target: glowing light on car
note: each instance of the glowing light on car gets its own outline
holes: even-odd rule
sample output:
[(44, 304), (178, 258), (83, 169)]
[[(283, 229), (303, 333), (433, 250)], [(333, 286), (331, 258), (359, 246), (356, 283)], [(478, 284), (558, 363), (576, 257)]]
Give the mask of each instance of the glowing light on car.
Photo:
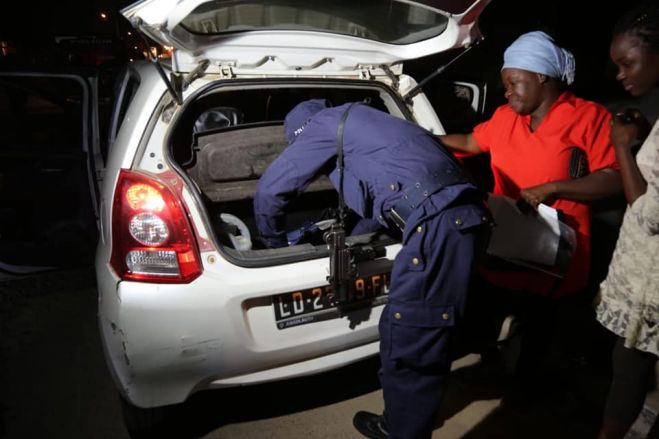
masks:
[(112, 216), (112, 247), (111, 266), (120, 278), (127, 280), (146, 282), (187, 283), (197, 278), (202, 271), (197, 243), (186, 211), (179, 197), (159, 179), (154, 176), (136, 172), (121, 170), (114, 200)]
[(159, 246), (165, 244), (169, 237), (169, 230), (164, 220), (157, 215), (150, 213), (140, 213), (131, 218), (129, 226), (129, 230), (132, 237), (140, 243), (146, 246)]
[(179, 276), (179, 271), (177, 263), (177, 256), (175, 251), (161, 251), (139, 250), (133, 250), (128, 253), (126, 257), (126, 263), (132, 273), (136, 275), (151, 276), (156, 272), (161, 276)]
[(128, 188), (126, 192), (126, 199), (131, 209), (136, 210), (145, 210), (159, 212), (164, 208), (165, 204), (160, 192), (152, 186), (144, 184), (135, 184)]

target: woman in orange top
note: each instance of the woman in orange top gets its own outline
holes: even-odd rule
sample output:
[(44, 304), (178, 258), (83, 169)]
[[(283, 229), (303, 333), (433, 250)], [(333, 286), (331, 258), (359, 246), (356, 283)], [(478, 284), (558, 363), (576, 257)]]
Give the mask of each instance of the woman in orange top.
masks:
[[(557, 46), (546, 33), (537, 31), (522, 35), (506, 50), (501, 75), (508, 104), (498, 108), (490, 119), (476, 126), (471, 134), (452, 134), (439, 137), (452, 150), (471, 155), (489, 152), (494, 179), (494, 194), (523, 199), (536, 209), (540, 202), (563, 211), (567, 222), (578, 234), (577, 251), (563, 281), (557, 286), (552, 276), (540, 272), (524, 273), (487, 273), (486, 278), (493, 283), (507, 289), (557, 297), (573, 294), (583, 290), (588, 280), (590, 256), (590, 209), (587, 203), (622, 191), (614, 150), (609, 139), (610, 113), (602, 105), (579, 98), (570, 92), (562, 90), (562, 82), (570, 84), (574, 77), (574, 60), (571, 53)], [(577, 178), (570, 177), (570, 164), (574, 146), (585, 154), (590, 174)]]
[[(522, 35), (505, 50), (501, 76), (508, 104), (498, 108), (490, 119), (476, 126), (472, 133), (439, 136), (442, 142), (456, 152), (471, 155), (490, 152), (495, 194), (524, 200), (535, 209), (541, 202), (562, 211), (568, 224), (577, 232), (577, 248), (563, 280), (539, 271), (482, 269), (482, 276), (486, 283), (475, 293), (488, 305), (477, 307), (488, 314), (474, 319), (496, 325), (499, 321), (491, 321), (513, 312), (523, 324), (522, 344), (513, 386), (504, 397), (504, 404), (528, 403), (529, 389), (539, 396), (537, 383), (551, 381), (538, 377), (540, 361), (551, 341), (559, 319), (560, 306), (564, 301), (556, 298), (579, 297), (575, 294), (584, 290), (588, 280), (590, 260), (590, 211), (588, 202), (622, 191), (614, 150), (609, 140), (610, 114), (604, 106), (577, 97), (562, 87), (574, 80), (575, 62), (571, 53), (555, 44), (552, 38), (544, 32), (536, 31)], [(589, 172), (584, 175), (575, 175), (569, 171), (575, 149), (584, 158)]]

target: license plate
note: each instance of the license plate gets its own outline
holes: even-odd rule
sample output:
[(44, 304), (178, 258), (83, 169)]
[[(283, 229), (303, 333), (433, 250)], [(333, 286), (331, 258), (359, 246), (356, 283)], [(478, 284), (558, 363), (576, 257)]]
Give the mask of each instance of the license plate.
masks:
[[(332, 288), (329, 284), (321, 287), (312, 288), (273, 296), (273, 306), (278, 329), (282, 329), (336, 317), (336, 310), (337, 304), (332, 293)], [(389, 293), (389, 272), (356, 278), (353, 289), (350, 293), (348, 307), (358, 307), (360, 303), (372, 302), (377, 298)]]

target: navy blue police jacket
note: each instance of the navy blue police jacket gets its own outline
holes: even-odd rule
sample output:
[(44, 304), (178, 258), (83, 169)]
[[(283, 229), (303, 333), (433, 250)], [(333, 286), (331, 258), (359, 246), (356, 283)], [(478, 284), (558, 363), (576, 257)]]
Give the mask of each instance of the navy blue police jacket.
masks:
[[(351, 108), (345, 123), (343, 143), (344, 157), (344, 175), (343, 190), (346, 205), (363, 218), (374, 220), (388, 228), (392, 222), (388, 221), (391, 208), (397, 205), (406, 190), (420, 181), (432, 180), (433, 176), (449, 167), (460, 168), (458, 162), (433, 134), (414, 123), (404, 120), (363, 104), (355, 104)], [(260, 236), (270, 248), (286, 246), (285, 214), (287, 205), (300, 194), (321, 171), (327, 172), (329, 167), (329, 178), (338, 191), (339, 175), (337, 165), (337, 133), (340, 120), (350, 103), (322, 110), (314, 115), (295, 139), (271, 164), (260, 178), (254, 199), (255, 220)], [(429, 216), (437, 213), (453, 202), (466, 191), (480, 193), (472, 183), (465, 182), (446, 187), (433, 197), (432, 206), (424, 206), (423, 215), (414, 215), (406, 222), (403, 241), (408, 231)], [(472, 221), (465, 221), (463, 227), (475, 226), (482, 223), (481, 216), (475, 215)]]

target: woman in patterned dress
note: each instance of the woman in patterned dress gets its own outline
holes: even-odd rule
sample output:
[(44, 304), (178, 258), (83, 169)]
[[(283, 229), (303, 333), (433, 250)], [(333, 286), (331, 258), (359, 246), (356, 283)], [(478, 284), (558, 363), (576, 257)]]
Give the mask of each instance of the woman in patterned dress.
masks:
[[(628, 205), (607, 276), (601, 285), (597, 316), (598, 321), (617, 336), (613, 354), (613, 378), (607, 399), (598, 439), (623, 438), (641, 411), (654, 373), (659, 353), (659, 121), (650, 129), (650, 124), (637, 109), (618, 113), (612, 120), (611, 137), (619, 164)], [(655, 0), (640, 5), (621, 18), (614, 29), (610, 49), (611, 58), (618, 68), (617, 79), (633, 97), (643, 96), (659, 86), (659, 3)], [(652, 427), (648, 437), (659, 437), (659, 419)], [(631, 146), (647, 136), (635, 158)]]

